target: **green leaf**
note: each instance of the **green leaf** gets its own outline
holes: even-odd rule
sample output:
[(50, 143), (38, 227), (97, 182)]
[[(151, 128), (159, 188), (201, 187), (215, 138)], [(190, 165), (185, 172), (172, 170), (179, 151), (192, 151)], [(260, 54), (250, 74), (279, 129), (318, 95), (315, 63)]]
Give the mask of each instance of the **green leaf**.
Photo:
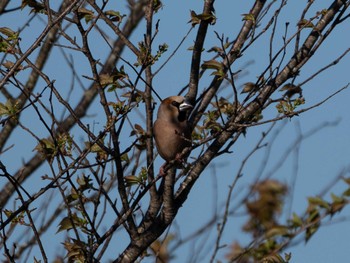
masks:
[(125, 154), (121, 155), (120, 159), (122, 160), (120, 161), (126, 162), (128, 165), (130, 162), (130, 160), (127, 153), (123, 153)]
[(314, 26), (314, 25), (311, 21), (306, 19), (304, 19), (300, 20), (297, 24), (297, 26), (300, 28), (313, 28)]
[(270, 238), (278, 236), (287, 236), (289, 233), (289, 231), (287, 227), (283, 226), (276, 226), (269, 229), (268, 230), (265, 234), (266, 239), (267, 238)]
[(10, 112), (6, 104), (0, 103), (0, 116), (3, 116), (10, 115), (9, 111)]
[(343, 177), (342, 180), (350, 186), (350, 177)]
[(125, 176), (124, 179), (127, 187), (130, 187), (131, 186), (140, 184), (141, 182), (140, 178), (134, 175), (127, 175), (129, 176)]
[(138, 177), (140, 178), (142, 184), (147, 178), (148, 174), (147, 168), (146, 167), (142, 167)]
[(298, 97), (300, 98), (296, 98), (294, 102), (294, 108), (296, 108), (301, 105), (305, 104), (305, 99), (302, 97)]
[(223, 65), (222, 63), (215, 60), (211, 60), (207, 61), (204, 61), (204, 62), (201, 67), (204, 69), (215, 69), (220, 70), (218, 69), (223, 69)]
[(79, 217), (74, 213), (71, 217), (65, 217), (60, 221), (58, 230), (57, 230), (56, 234), (63, 231), (72, 229), (74, 227), (82, 229), (85, 229), (86, 224), (87, 224), (86, 220), (83, 219)]
[(285, 261), (288, 262), (289, 262), (292, 256), (291, 253), (286, 253), (284, 254), (285, 258)]
[(41, 139), (34, 149), (35, 150), (39, 152), (42, 156), (43, 157), (50, 162), (52, 162), (54, 157), (57, 153), (57, 149), (53, 141), (52, 141), (48, 139), (44, 138), (45, 139)]
[(346, 197), (349, 197), (350, 195), (350, 188), (348, 188), (348, 189), (344, 191), (342, 195)]
[(313, 210), (309, 211), (309, 215), (307, 219), (306, 218), (307, 223), (312, 223), (318, 221), (320, 216), (319, 211), (318, 209), (311, 209)]
[(255, 23), (255, 19), (254, 15), (249, 13), (250, 14), (242, 14), (243, 18), (242, 17), (242, 21), (253, 21), (251, 22)]
[(88, 189), (92, 189), (93, 188), (92, 179), (91, 180), (90, 176), (86, 176), (84, 173), (83, 175), (78, 177), (77, 180), (77, 182), (79, 186), (79, 191), (82, 192)]
[(69, 217), (66, 217), (64, 218), (60, 221), (58, 230), (57, 230), (56, 234), (63, 231), (68, 230), (73, 228), (71, 220)]
[(331, 214), (334, 214), (341, 211), (344, 207), (347, 204), (344, 202), (335, 202), (331, 204)]
[(69, 133), (58, 134), (56, 141), (57, 139), (57, 144), (61, 154), (62, 154), (65, 156), (72, 156), (72, 152), (73, 139), (70, 135)]
[[(186, 49), (190, 51), (194, 50), (194, 46), (191, 46)], [(201, 51), (203, 52), (205, 49), (203, 47)]]
[[(27, 212), (23, 211), (21, 212), (15, 217), (11, 220), (12, 225), (13, 224), (17, 224), (24, 225), (28, 226), (27, 222), (26, 224), (24, 219), (25, 217), (25, 213)], [(13, 212), (12, 210), (4, 209), (3, 211), (5, 215), (9, 218), (11, 215), (12, 217)]]
[(112, 75), (106, 74), (101, 74), (99, 77), (100, 82), (101, 86), (106, 86), (112, 84), (113, 84), (114, 80), (114, 77)]
[(163, 6), (162, 2), (159, 0), (153, 0), (153, 5), (152, 7), (154, 12), (157, 13), (159, 9)]
[(343, 209), (347, 202), (347, 201), (344, 197), (340, 197), (332, 193), (331, 196), (331, 197), (333, 201), (331, 204), (331, 214), (333, 214), (337, 212), (339, 212)]
[(74, 242), (69, 242), (68, 241), (63, 243), (64, 246), (67, 251), (67, 254), (68, 262), (73, 262), (78, 263), (87, 262), (86, 258), (87, 252), (86, 253), (87, 244), (80, 240), (78, 240), (71, 238), (72, 239), (70, 240)]
[(94, 12), (91, 10), (89, 10), (85, 8), (79, 8), (78, 11), (78, 19), (85, 19), (85, 22), (88, 23), (94, 18)]
[(223, 63), (219, 62), (215, 60), (210, 60), (208, 61), (204, 61), (204, 63), (200, 66), (204, 69), (214, 69), (214, 70), (211, 74), (211, 75), (215, 75), (221, 78), (221, 79), (225, 77), (226, 74), (224, 70), (224, 66)]
[(68, 195), (66, 199), (68, 203), (71, 203), (79, 199), (79, 194), (72, 190), (72, 193)]
[(344, 198), (338, 196), (332, 193), (331, 192), (331, 197), (334, 203), (335, 202), (343, 202), (344, 200)]
[(323, 198), (317, 197), (308, 197), (308, 200), (309, 204), (315, 205), (321, 207), (328, 209), (329, 207), (329, 203), (322, 199)]
[(145, 43), (141, 41), (138, 44), (140, 52), (138, 56), (137, 61), (137, 62), (133, 64), (136, 66), (141, 66), (141, 65), (145, 66), (152, 65), (157, 61), (158, 61), (161, 56), (167, 51), (168, 47), (169, 46), (165, 43), (162, 44), (158, 46), (158, 49), (156, 55), (153, 56), (150, 52), (149, 48), (145, 45)]
[(0, 30), (0, 39), (0, 52), (8, 53), (13, 54), (18, 52), (15, 47), (18, 42), (19, 38), (19, 33), (14, 31), (11, 29), (7, 27), (1, 27)]
[(273, 253), (273, 254), (263, 257), (261, 261), (258, 262), (269, 263), (284, 263), (286, 262), (281, 255), (277, 254), (278, 253)]
[(293, 227), (298, 227), (302, 226), (303, 222), (301, 218), (295, 213), (293, 213), (292, 217), (293, 218), (289, 220), (289, 221)]
[(43, 4), (38, 2), (39, 1), (33, 0), (22, 0), (21, 9), (22, 9), (27, 6), (31, 7), (31, 9), (30, 13), (44, 13), (46, 12), (45, 7)]
[(0, 33), (1, 33), (6, 36), (10, 39), (13, 39), (18, 37), (18, 33), (14, 31), (7, 27), (0, 27)]
[(206, 52), (210, 53), (211, 52), (222, 53), (223, 51), (223, 49), (219, 47), (215, 46), (211, 48)]
[(129, 187), (133, 185), (144, 185), (145, 181), (147, 180), (148, 172), (146, 167), (142, 167), (140, 172), (138, 176), (132, 175), (125, 176), (124, 179), (127, 187)]
[[(11, 61), (7, 60), (2, 64), (7, 70), (10, 70), (13, 66), (15, 63)], [(24, 69), (25, 68), (21, 65), (20, 65), (16, 68), (16, 72), (17, 72)]]
[(187, 23), (191, 23), (193, 27), (194, 26), (201, 23), (201, 21), (207, 21), (209, 24), (214, 25), (216, 22), (216, 18), (214, 14), (213, 13), (209, 14), (196, 14), (196, 12), (192, 10), (191, 9), (190, 14), (191, 18), (189, 22)]
[[(97, 143), (85, 142), (86, 149), (87, 148), (89, 148), (91, 152), (98, 153), (103, 151), (103, 150)], [(103, 139), (100, 139), (99, 142), (103, 144)]]
[(112, 10), (109, 10), (105, 12), (105, 15), (112, 21), (120, 23), (125, 16), (126, 16), (125, 14), (121, 15), (120, 12)]
[(313, 235), (314, 234), (316, 233), (320, 225), (319, 223), (317, 224), (315, 224), (311, 226), (306, 229), (305, 238), (306, 243)]

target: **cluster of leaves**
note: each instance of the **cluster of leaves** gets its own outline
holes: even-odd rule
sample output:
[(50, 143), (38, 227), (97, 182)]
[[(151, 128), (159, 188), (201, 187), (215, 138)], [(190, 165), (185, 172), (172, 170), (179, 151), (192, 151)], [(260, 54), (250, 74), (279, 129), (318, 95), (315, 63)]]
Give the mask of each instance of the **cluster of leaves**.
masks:
[(168, 50), (168, 46), (166, 43), (162, 43), (164, 44), (158, 46), (158, 49), (155, 55), (152, 55), (145, 43), (141, 41), (141, 42), (138, 43), (139, 50), (140, 52), (137, 58), (137, 62), (133, 63), (135, 64), (133, 65), (137, 67), (140, 66), (146, 67), (152, 65), (159, 60), (159, 58)]
[(205, 114), (205, 118), (203, 121), (203, 128), (209, 130), (211, 134), (221, 130), (222, 129), (222, 125), (224, 125), (226, 120), (230, 119), (230, 118), (238, 113), (241, 108), (240, 104), (235, 102), (231, 103), (226, 99), (222, 97), (220, 97), (216, 102), (212, 102), (213, 109), (206, 112)]
[(298, 98), (292, 101), (288, 100), (281, 100), (276, 106), (278, 112), (287, 116), (289, 115), (293, 115), (295, 111), (298, 106), (305, 104), (305, 100), (302, 96), (302, 98)]
[[(302, 95), (302, 89), (300, 86), (292, 84), (293, 83), (287, 83), (279, 90), (284, 92), (283, 96), (283, 100), (280, 100), (280, 101), (276, 106), (278, 112), (287, 116), (289, 115), (293, 115), (295, 111), (295, 109), (299, 107), (301, 105), (305, 104), (305, 99)], [(299, 93), (299, 97), (293, 100), (290, 99), (295, 95)]]
[(123, 91), (123, 92), (120, 97), (124, 98), (127, 100), (122, 100), (117, 97), (115, 102), (109, 102), (108, 105), (112, 107), (114, 111), (115, 115), (115, 119), (116, 119), (123, 115), (128, 113), (131, 109), (138, 106), (140, 102), (144, 102), (144, 97), (142, 92), (140, 90), (136, 89), (132, 89), (127, 91)]
[(159, 9), (163, 7), (163, 3), (159, 0), (153, 0), (153, 5), (152, 7), (154, 12), (156, 13), (160, 10)]
[(308, 200), (307, 216), (305, 220), (302, 220), (295, 215), (293, 215), (293, 220), (290, 222), (296, 227), (301, 227), (305, 226), (306, 230), (305, 239), (307, 242), (318, 229), (321, 223), (321, 219), (328, 215), (332, 217), (335, 213), (339, 212), (349, 203), (350, 199), (350, 178), (343, 178), (348, 187), (341, 195), (336, 195), (332, 193), (331, 196), (332, 201), (330, 202), (327, 201), (318, 196), (314, 197), (309, 197)]
[[(17, 47), (20, 40), (21, 40), (19, 36), (19, 32), (13, 30), (7, 27), (0, 27), (0, 53), (14, 54), (18, 53), (18, 48), (15, 47)], [(13, 67), (15, 63), (9, 60), (5, 60), (1, 65), (8, 71)], [(20, 71), (28, 67), (26, 66), (18, 65), (15, 70), (15, 74), (16, 74)]]
[[(249, 217), (245, 225), (243, 226), (243, 230), (251, 234), (254, 240), (263, 240), (252, 247), (253, 248), (246, 249), (240, 246), (237, 242), (232, 245), (230, 254), (226, 257), (230, 259), (239, 258), (244, 262), (253, 262), (265, 260), (264, 262), (284, 262), (289, 260), (288, 256), (283, 257), (274, 251), (279, 248), (280, 245), (276, 237), (287, 234), (286, 228), (278, 223), (278, 219), (282, 211), (285, 197), (287, 193), (287, 186), (275, 180), (270, 180), (266, 180), (256, 183), (252, 188), (250, 198), (245, 204)], [(270, 257), (270, 261), (267, 261), (267, 257)], [(271, 261), (273, 259), (279, 259), (276, 261)]]
[(61, 154), (64, 156), (71, 156), (72, 154), (72, 150), (73, 138), (67, 133), (62, 133), (64, 134), (59, 134), (55, 139), (55, 141), (45, 138), (39, 140), (39, 142), (35, 148), (35, 150), (39, 152), (42, 156), (44, 158), (51, 164), (57, 154)]
[(223, 63), (213, 59), (212, 60), (206, 61), (201, 65), (202, 69), (207, 70), (205, 69), (210, 69), (214, 71), (210, 74), (220, 77), (218, 78), (221, 79), (225, 78), (226, 74), (226, 72), (225, 67)]
[[(204, 61), (201, 67), (204, 70), (208, 70), (206, 69), (213, 70), (213, 72), (209, 75), (217, 76), (219, 80), (223, 79), (227, 76), (226, 72), (227, 70), (224, 65), (223, 62), (221, 62), (215, 59), (211, 59), (211, 60)], [(209, 52), (214, 52), (220, 57), (224, 59), (226, 58), (226, 50), (231, 46), (232, 42), (231, 43), (227, 37), (225, 41), (222, 36), (221, 43), (222, 41), (222, 45), (221, 47), (215, 46), (212, 47), (206, 52), (211, 53)]]
[[(11, 224), (17, 225), (16, 224), (27, 226), (30, 226), (30, 224), (26, 223), (25, 218), (25, 216), (26, 212), (24, 211), (23, 211), (17, 215), (17, 216), (12, 219)], [(8, 209), (4, 209), (3, 211), (4, 213), (8, 218), (11, 217), (14, 212), (14, 211)]]
[(0, 30), (0, 52), (8, 53), (12, 54), (16, 53), (16, 48), (15, 48), (18, 43), (19, 39), (20, 41), (19, 34), (19, 33), (14, 31), (7, 27), (1, 27)]
[(0, 117), (9, 117), (16, 120), (19, 112), (19, 110), (17, 106), (17, 103), (13, 103), (10, 99), (8, 100), (7, 100), (5, 104), (1, 103), (0, 104)]
[(96, 159), (100, 161), (105, 160), (107, 160), (108, 156), (108, 155), (106, 152), (100, 145), (104, 145), (104, 138), (100, 139), (99, 138), (98, 142), (94, 143), (89, 142), (85, 142), (85, 147), (91, 151), (89, 152), (96, 153)]
[[(79, 20), (84, 19), (86, 23), (88, 23), (90, 22), (96, 17), (94, 12), (85, 8), (82, 7), (78, 9), (77, 13)], [(116, 22), (119, 24), (121, 23), (123, 19), (126, 15), (125, 14), (121, 14), (119, 11), (109, 10), (108, 10), (103, 13), (111, 20), (111, 21)]]
[(247, 14), (242, 14), (243, 18), (242, 17), (242, 21), (252, 21), (255, 25), (256, 21), (256, 20), (253, 14), (249, 13)]
[(147, 178), (148, 172), (146, 167), (142, 167), (138, 175), (129, 175), (124, 177), (126, 186), (129, 187), (135, 185), (143, 186), (146, 184), (147, 180)]
[[(118, 69), (114, 68), (111, 73), (107, 73), (99, 75), (99, 83), (103, 89), (107, 89), (107, 92), (112, 92), (116, 93), (116, 98), (114, 102), (108, 102), (108, 105), (112, 107), (115, 114), (114, 117), (116, 119), (122, 115), (126, 114), (134, 107), (138, 107), (139, 103), (144, 101), (144, 94), (139, 89), (135, 88), (133, 84), (130, 81), (129, 76), (124, 69), (124, 64)], [(119, 97), (117, 91), (122, 91)], [(124, 100), (120, 98), (125, 98)]]
[(272, 228), (277, 225), (277, 217), (281, 214), (283, 206), (285, 196), (287, 192), (287, 187), (279, 182), (275, 180), (266, 180), (256, 184), (252, 188), (252, 198), (253, 200), (246, 202), (246, 206), (248, 213), (250, 217), (247, 223), (244, 225), (243, 230), (250, 233), (255, 237), (261, 236), (263, 234), (267, 234), (268, 230)]
[(72, 238), (70, 241), (67, 241), (63, 243), (64, 247), (67, 252), (66, 258), (68, 258), (69, 262), (88, 262), (87, 249), (87, 244), (83, 241)]
[(46, 12), (45, 6), (42, 1), (30, 0), (22, 0), (21, 9), (23, 9), (27, 6), (31, 8), (30, 14), (31, 13), (41, 13), (45, 14)]
[(336, 213), (341, 211), (350, 202), (350, 178), (343, 178), (348, 188), (340, 195), (331, 194), (331, 203), (318, 196), (308, 198), (308, 206), (306, 210), (305, 215), (301, 217), (294, 213), (291, 218), (287, 220), (286, 224), (281, 224), (279, 219), (282, 212), (285, 197), (287, 193), (287, 186), (275, 180), (266, 180), (258, 183), (252, 187), (250, 200), (245, 203), (249, 217), (246, 223), (243, 227), (243, 230), (251, 234), (253, 238), (257, 242), (247, 249), (242, 246), (237, 242), (234, 242), (227, 257), (229, 259), (240, 259), (240, 262), (287, 262), (291, 259), (291, 254), (287, 253), (282, 256), (281, 253), (286, 245), (295, 237), (301, 233), (305, 233), (305, 241), (307, 242), (317, 231), (321, 224), (321, 220), (328, 216), (332, 216)]
[(135, 124), (134, 127), (135, 128), (131, 131), (130, 136), (137, 136), (137, 142), (135, 146), (141, 151), (146, 149), (146, 141), (149, 136), (148, 137), (147, 131), (142, 128), (143, 127), (138, 124)]
[[(85, 216), (84, 207), (86, 203), (96, 200), (85, 195), (86, 192), (95, 191), (91, 177), (83, 174), (82, 176), (78, 177), (76, 181), (77, 185), (72, 188), (65, 198), (66, 205), (70, 207), (67, 211), (70, 213), (59, 222), (57, 233), (64, 231), (69, 231), (74, 229), (74, 231), (81, 231), (88, 235), (88, 243), (84, 242), (84, 241), (71, 238), (63, 243), (67, 251), (67, 257), (70, 262), (86, 262), (88, 253), (88, 247), (94, 240), (91, 228), (89, 228), (90, 224)], [(32, 227), (25, 219), (26, 211), (23, 211), (11, 220), (11, 224), (16, 225), (20, 225), (28, 227)], [(5, 208), (4, 213), (7, 217), (11, 217), (14, 212)], [(28, 212), (31, 213), (34, 209)]]
[(128, 74), (124, 71), (124, 66), (122, 66), (118, 69), (116, 68), (109, 74), (102, 74), (99, 76), (99, 80), (102, 87), (107, 87), (107, 91), (110, 92), (115, 90), (119, 88), (123, 88), (130, 87), (130, 83), (126, 82), (130, 79), (129, 78)]
[(214, 13), (215, 12), (213, 12), (209, 14), (197, 14), (195, 11), (191, 10), (190, 13), (191, 18), (189, 22), (187, 23), (191, 23), (193, 27), (194, 26), (201, 23), (201, 21), (205, 21), (212, 25), (214, 25), (216, 22), (216, 17)]
[(90, 191), (95, 190), (93, 186), (92, 180), (90, 176), (83, 175), (77, 178), (77, 187), (73, 186), (70, 191), (66, 197), (66, 201), (68, 206), (70, 206), (70, 214), (63, 218), (59, 223), (57, 233), (64, 231), (69, 231), (74, 229), (74, 231), (81, 231), (86, 234), (88, 238), (88, 242), (71, 238), (64, 242), (65, 247), (67, 252), (67, 257), (70, 262), (86, 262), (89, 249), (88, 248), (89, 245), (94, 242), (94, 235), (93, 230), (89, 228), (90, 224), (86, 217), (84, 208), (87, 202), (94, 202), (94, 198), (88, 197), (85, 193)]

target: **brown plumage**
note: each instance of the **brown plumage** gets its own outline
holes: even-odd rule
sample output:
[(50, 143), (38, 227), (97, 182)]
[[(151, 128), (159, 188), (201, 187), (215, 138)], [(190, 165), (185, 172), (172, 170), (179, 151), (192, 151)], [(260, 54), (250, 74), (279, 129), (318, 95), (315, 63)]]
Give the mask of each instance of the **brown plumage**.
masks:
[(183, 150), (187, 147), (191, 146), (191, 128), (187, 120), (189, 110), (193, 108), (193, 106), (186, 102), (184, 97), (180, 96), (172, 96), (163, 100), (158, 109), (157, 119), (154, 124), (154, 135), (156, 146), (161, 157), (168, 162), (177, 159)]

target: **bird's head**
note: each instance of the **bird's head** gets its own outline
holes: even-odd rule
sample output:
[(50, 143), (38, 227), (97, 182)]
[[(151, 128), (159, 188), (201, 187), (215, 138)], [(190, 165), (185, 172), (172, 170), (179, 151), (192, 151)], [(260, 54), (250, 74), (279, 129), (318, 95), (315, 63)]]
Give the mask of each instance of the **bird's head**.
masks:
[(157, 118), (175, 122), (182, 122), (186, 120), (188, 115), (188, 112), (194, 107), (189, 103), (187, 102), (183, 96), (172, 96), (163, 100), (158, 110), (158, 113)]

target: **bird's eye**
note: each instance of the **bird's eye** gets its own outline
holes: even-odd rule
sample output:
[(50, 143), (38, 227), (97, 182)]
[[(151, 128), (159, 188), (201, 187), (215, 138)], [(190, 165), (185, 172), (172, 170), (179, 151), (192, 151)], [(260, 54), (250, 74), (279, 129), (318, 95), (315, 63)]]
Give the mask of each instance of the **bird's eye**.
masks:
[(177, 101), (172, 101), (172, 103), (171, 104), (176, 107), (178, 108), (180, 104), (181, 103), (175, 102)]

